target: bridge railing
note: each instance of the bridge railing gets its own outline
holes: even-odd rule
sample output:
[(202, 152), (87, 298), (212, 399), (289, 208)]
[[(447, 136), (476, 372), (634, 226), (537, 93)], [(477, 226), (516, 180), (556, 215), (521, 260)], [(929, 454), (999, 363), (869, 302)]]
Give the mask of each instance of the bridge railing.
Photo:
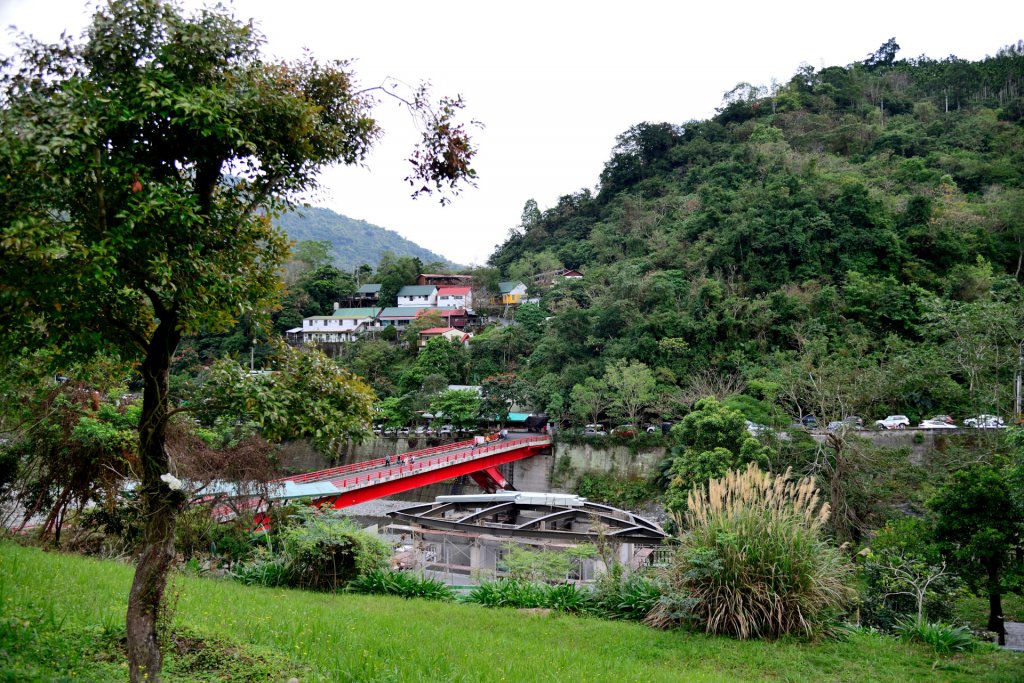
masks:
[(406, 454), (414, 456), (414, 460), (410, 463), (362, 475), (358, 475), (353, 478), (331, 479), (331, 484), (340, 489), (369, 485), (373, 482), (391, 478), (396, 475), (403, 476), (415, 472), (435, 469), (439, 466), (445, 466), (458, 462), (472, 460), (492, 453), (515, 449), (540, 442), (551, 442), (548, 436), (535, 436), (517, 439), (492, 442), (472, 449), (431, 458), (424, 460), (418, 458), (416, 453)]
[(398, 457), (409, 457), (418, 458), (431, 454), (463, 449), (473, 445), (473, 440), (466, 440), (420, 450), (362, 461), (324, 470), (281, 478), (273, 481), (278, 482), (291, 481), (297, 483), (304, 483), (334, 478), (338, 476), (368, 469), (376, 469), (385, 466), (385, 461)]

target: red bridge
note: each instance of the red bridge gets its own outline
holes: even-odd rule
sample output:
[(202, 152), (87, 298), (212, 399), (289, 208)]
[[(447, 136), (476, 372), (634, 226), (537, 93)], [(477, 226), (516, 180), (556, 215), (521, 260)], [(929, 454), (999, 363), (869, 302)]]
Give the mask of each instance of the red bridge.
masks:
[(277, 480), (270, 496), (271, 501), (312, 497), (316, 504), (341, 508), (468, 474), (487, 492), (510, 488), (498, 469), (499, 465), (533, 456), (550, 446), (551, 440), (548, 434), (496, 440), (482, 444), (466, 441), (366, 461)]

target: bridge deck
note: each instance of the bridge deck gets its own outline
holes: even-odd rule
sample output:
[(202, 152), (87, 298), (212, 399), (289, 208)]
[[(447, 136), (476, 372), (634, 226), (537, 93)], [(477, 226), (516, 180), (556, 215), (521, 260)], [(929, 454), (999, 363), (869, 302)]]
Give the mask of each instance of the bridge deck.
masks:
[[(498, 440), (483, 444), (466, 441), (425, 449), (284, 478), (272, 482), (268, 497), (270, 501), (312, 497), (317, 504), (340, 508), (486, 469), (534, 455), (552, 443), (548, 434)], [(216, 517), (230, 517), (235, 510), (260, 506), (262, 501), (253, 499), (215, 508), (214, 513)], [(386, 464), (394, 459), (395, 464)]]

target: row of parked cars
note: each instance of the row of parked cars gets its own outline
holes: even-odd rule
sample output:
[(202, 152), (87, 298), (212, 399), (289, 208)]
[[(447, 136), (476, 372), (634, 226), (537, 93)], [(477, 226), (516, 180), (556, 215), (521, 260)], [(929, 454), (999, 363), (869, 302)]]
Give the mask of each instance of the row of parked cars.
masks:
[[(670, 423), (665, 423), (661, 426), (652, 424), (639, 428), (632, 424), (621, 425), (613, 428), (610, 433), (613, 435), (629, 437), (641, 432), (652, 433), (666, 432), (671, 425)], [(609, 433), (605, 429), (604, 425), (592, 423), (586, 425), (583, 432), (585, 436), (602, 436)]]
[(390, 437), (427, 436), (451, 436), (457, 434), (473, 434), (476, 430), (464, 428), (456, 428), (450, 425), (436, 426), (438, 427), (421, 425), (413, 427), (403, 427), (399, 428), (385, 427), (376, 424), (373, 428), (373, 433), (379, 436)]
[[(981, 414), (963, 420), (962, 426), (968, 428), (997, 429), (1006, 427), (1003, 418), (990, 414)], [(950, 415), (938, 415), (921, 421), (917, 427), (919, 429), (955, 429), (960, 427)], [(911, 426), (910, 419), (903, 415), (891, 415), (882, 420), (876, 421), (876, 425), (885, 429), (904, 429)]]
[[(995, 429), (1005, 427), (1005, 423), (1002, 417), (989, 414), (983, 414), (963, 419), (962, 427), (970, 428)], [(930, 418), (923, 420), (917, 425), (916, 429), (956, 429), (960, 427), (950, 415), (936, 415)], [(886, 430), (900, 430), (912, 427), (911, 422), (907, 416), (898, 414), (888, 416), (873, 423), (876, 428)], [(855, 416), (850, 416), (841, 421), (830, 422), (825, 429), (830, 432), (842, 429), (864, 429), (864, 423), (862, 418)], [(803, 426), (810, 429), (818, 427), (817, 420), (812, 416), (806, 416), (802, 421)]]

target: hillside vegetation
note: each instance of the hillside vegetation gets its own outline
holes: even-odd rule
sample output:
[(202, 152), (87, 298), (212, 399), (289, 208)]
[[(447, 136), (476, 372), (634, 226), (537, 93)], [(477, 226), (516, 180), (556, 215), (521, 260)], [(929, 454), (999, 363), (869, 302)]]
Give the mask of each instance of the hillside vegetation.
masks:
[(414, 243), (391, 230), (377, 226), (362, 220), (353, 219), (326, 208), (306, 207), (282, 215), (277, 222), (293, 241), (325, 241), (331, 244), (329, 254), (335, 267), (345, 271), (352, 271), (365, 263), (375, 268), (386, 251), (397, 257), (406, 256), (419, 259), (424, 263), (437, 263), (452, 265), (446, 258)]
[(528, 201), (521, 224), (489, 259), (507, 277), (524, 279), (565, 266), (583, 271), (583, 281), (533, 286), (551, 316), (543, 335), (523, 335), (515, 370), (537, 387), (534, 407), (565, 415), (572, 406), (571, 390), (618, 361), (640, 361), (653, 370), (662, 397), (650, 410), (671, 417), (673, 406), (727, 384), (778, 405), (792, 416), (815, 413), (819, 420), (904, 413), (916, 420), (940, 411), (962, 417), (983, 412), (1011, 413), (1018, 348), (1024, 337), (1024, 55), (1018, 43), (976, 63), (958, 59), (895, 59), (899, 45), (891, 40), (863, 61), (819, 70), (804, 66), (786, 83), (769, 88), (740, 83), (711, 120), (680, 123), (639, 123), (620, 135), (595, 189), (570, 193), (544, 212)]

